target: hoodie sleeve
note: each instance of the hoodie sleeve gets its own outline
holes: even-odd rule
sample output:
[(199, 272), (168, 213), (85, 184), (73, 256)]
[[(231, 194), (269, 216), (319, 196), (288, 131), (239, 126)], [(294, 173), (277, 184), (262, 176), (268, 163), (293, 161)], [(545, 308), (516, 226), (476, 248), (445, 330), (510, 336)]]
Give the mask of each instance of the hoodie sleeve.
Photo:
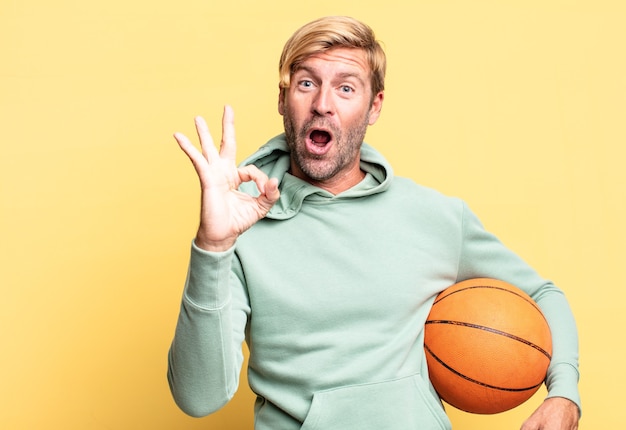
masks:
[(190, 262), (175, 334), (168, 356), (168, 380), (171, 392), (178, 406), (186, 413), (192, 416), (199, 417), (215, 412), (226, 404), (234, 395), (238, 387), (241, 368), (243, 361), (242, 345), (249, 311), (249, 306), (244, 287), (239, 277), (231, 269), (236, 259), (234, 248), (220, 253), (204, 251), (192, 244)]
[(548, 397), (565, 397), (576, 403), (580, 411), (581, 405), (578, 387), (579, 372), (578, 361), (578, 337), (576, 324), (568, 302), (563, 292), (551, 282), (540, 277), (538, 273), (505, 246), (493, 235), (486, 231), (473, 213), (463, 203), (463, 229), (461, 249), (461, 258), (459, 266), (458, 281), (474, 278), (485, 277), (499, 279), (521, 288), (531, 296), (542, 310), (551, 328), (553, 348), (552, 359), (547, 373), (546, 384), (548, 391)]

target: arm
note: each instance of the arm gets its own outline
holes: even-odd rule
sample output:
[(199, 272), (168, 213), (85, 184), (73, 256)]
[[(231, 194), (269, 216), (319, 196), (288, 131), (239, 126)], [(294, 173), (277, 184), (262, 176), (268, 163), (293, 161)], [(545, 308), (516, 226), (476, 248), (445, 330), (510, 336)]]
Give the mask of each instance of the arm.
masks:
[[(237, 169), (235, 162), (236, 147), (232, 109), (225, 107), (223, 119), (223, 136), (218, 153), (205, 122), (201, 117), (196, 118), (196, 126), (202, 149), (201, 153), (183, 134), (176, 133), (175, 138), (192, 163), (200, 180), (201, 190), (201, 207), (200, 224), (192, 249), (188, 274), (175, 335), (168, 356), (168, 379), (172, 393), (178, 405), (187, 413), (194, 416), (206, 415), (222, 407), (234, 394), (237, 388), (243, 356), (241, 350), (249, 308), (244, 284), (231, 268), (236, 262), (234, 246), (238, 236), (266, 215), (279, 196), (277, 180), (269, 178), (253, 165)], [(238, 191), (240, 184), (254, 181), (261, 194), (256, 198)]]
[[(476, 217), (464, 205), (463, 226), (463, 239), (459, 272), (459, 280), (480, 277), (491, 277), (508, 282), (526, 291), (537, 303), (542, 310), (548, 322), (552, 334), (553, 348), (552, 359), (547, 373), (546, 384), (548, 391), (547, 399), (526, 423), (523, 430), (576, 430), (579, 416), (580, 401), (578, 389), (578, 338), (576, 324), (568, 303), (563, 292), (549, 281), (542, 278), (520, 258), (508, 249), (495, 237), (486, 231)], [(560, 416), (566, 417), (561, 421)]]
[(189, 415), (197, 417), (204, 416), (216, 411), (222, 407), (232, 398), (238, 387), (241, 367), (243, 361), (242, 346), (245, 328), (250, 311), (243, 285), (230, 269), (234, 257), (232, 249), (222, 253), (205, 251), (192, 244), (190, 263), (175, 334), (168, 356), (168, 380), (172, 394), (178, 406)]

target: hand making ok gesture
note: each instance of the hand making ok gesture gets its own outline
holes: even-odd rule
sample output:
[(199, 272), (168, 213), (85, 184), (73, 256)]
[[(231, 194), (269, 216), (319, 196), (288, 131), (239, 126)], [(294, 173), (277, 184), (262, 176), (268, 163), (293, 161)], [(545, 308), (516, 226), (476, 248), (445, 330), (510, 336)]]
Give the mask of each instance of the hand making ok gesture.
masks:
[[(225, 106), (222, 122), (222, 137), (219, 152), (215, 146), (204, 118), (196, 117), (195, 124), (200, 141), (202, 152), (197, 149), (185, 135), (176, 132), (174, 136), (182, 150), (186, 153), (193, 164), (201, 183), (201, 211), (200, 224), (195, 242), (198, 247), (210, 251), (224, 251), (233, 246), (238, 236), (259, 220), (264, 217), (279, 197), (278, 182), (275, 178), (270, 179), (254, 165), (236, 168), (236, 148), (233, 111), (231, 107)], [(240, 183), (254, 181), (261, 194), (257, 198), (238, 191)]]

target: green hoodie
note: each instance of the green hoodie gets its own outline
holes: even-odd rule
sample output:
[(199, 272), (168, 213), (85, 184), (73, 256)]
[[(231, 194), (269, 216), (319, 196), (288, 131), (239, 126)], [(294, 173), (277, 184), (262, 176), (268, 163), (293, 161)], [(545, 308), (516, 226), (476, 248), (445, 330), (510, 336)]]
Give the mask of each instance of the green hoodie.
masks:
[[(361, 169), (367, 173), (364, 181), (337, 196), (307, 183), (287, 173), (290, 161), (284, 135), (276, 136), (242, 164), (253, 163), (271, 177), (279, 178), (281, 196), (267, 216), (242, 235), (231, 250), (220, 253), (206, 252), (192, 245), (190, 264), (175, 336), (170, 350), (168, 378), (173, 395), (179, 407), (192, 416), (203, 416), (222, 408), (236, 392), (243, 360), (242, 343), (245, 339), (250, 351), (248, 374), (249, 385), (258, 396), (255, 406), (255, 430), (301, 429), (306, 430), (450, 429), (450, 424), (441, 403), (429, 381), (423, 347), (423, 325), (436, 295), (452, 284), (471, 278), (486, 277), (501, 279), (525, 290), (542, 308), (553, 332), (553, 356), (546, 382), (550, 396), (567, 397), (578, 404), (578, 350), (576, 326), (563, 292), (540, 276), (486, 230), (461, 200), (448, 197), (405, 178), (395, 177), (389, 164), (376, 150), (364, 143), (361, 152)], [(255, 185), (247, 182), (241, 190), (258, 195)]]

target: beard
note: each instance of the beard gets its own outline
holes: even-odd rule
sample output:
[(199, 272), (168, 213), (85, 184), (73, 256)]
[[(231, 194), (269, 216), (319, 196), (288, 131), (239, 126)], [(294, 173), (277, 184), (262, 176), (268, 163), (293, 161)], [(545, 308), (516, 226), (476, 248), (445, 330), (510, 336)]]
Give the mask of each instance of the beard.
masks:
[[(355, 123), (343, 130), (330, 123), (327, 119), (320, 117), (315, 117), (298, 128), (289, 109), (286, 109), (283, 119), (286, 140), (290, 150), (292, 162), (309, 178), (318, 182), (326, 181), (332, 178), (345, 169), (349, 168), (360, 155), (360, 150), (365, 136), (369, 121), (369, 113), (365, 114), (361, 121)], [(319, 127), (326, 129), (331, 131), (334, 145), (336, 150), (333, 154), (315, 155), (306, 150), (306, 140), (311, 129)]]

